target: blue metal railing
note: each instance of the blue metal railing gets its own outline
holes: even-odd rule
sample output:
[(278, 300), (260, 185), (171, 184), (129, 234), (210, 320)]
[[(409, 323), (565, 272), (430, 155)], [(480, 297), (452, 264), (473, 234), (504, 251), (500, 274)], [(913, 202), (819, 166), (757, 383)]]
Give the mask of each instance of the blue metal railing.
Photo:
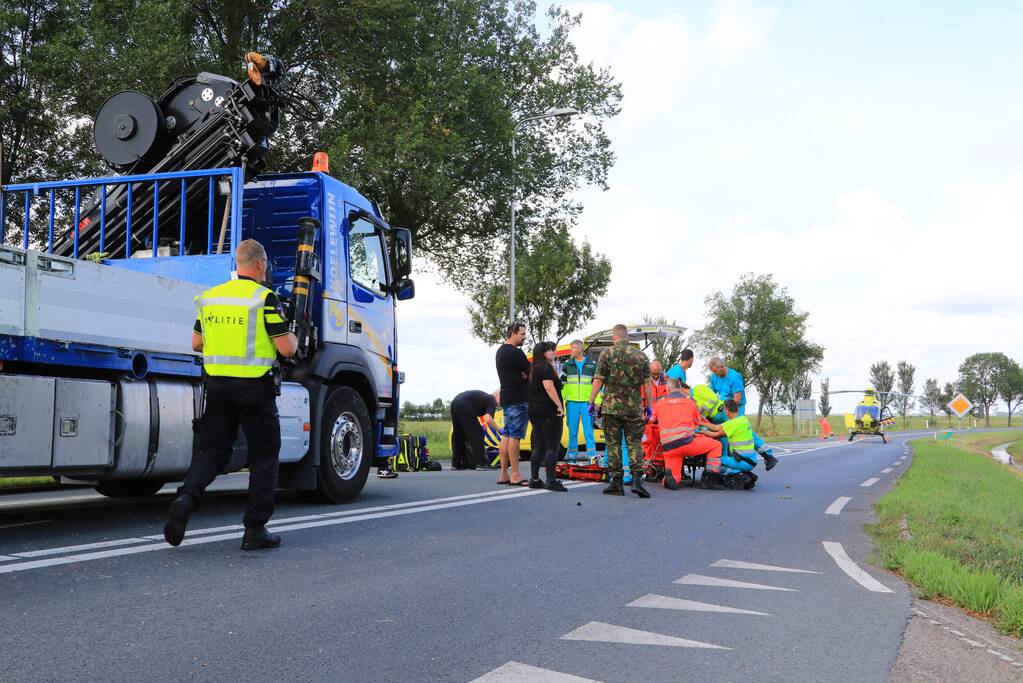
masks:
[[(240, 236), (244, 177), (241, 168), (225, 168), (83, 179), (6, 185), (0, 188), (0, 245), (6, 244), (8, 213), (8, 194), (15, 198), (18, 193), (23, 193), (22, 248), (28, 249), (30, 245), (30, 231), (34, 198), (44, 194), (48, 200), (48, 218), (46, 240), (46, 253), (53, 253), (55, 242), (67, 238), (67, 232), (56, 233), (59, 193), (70, 193), (73, 189), (73, 222), (68, 229), (72, 235), (71, 256), (79, 258), (82, 227), (82, 188), (100, 188), (98, 242), (92, 252), (104, 253), (107, 241), (107, 203), (108, 189), (126, 185), (126, 205), (123, 219), (124, 229), (124, 258), (131, 258), (134, 206), (136, 192), (152, 191), (151, 245), (153, 258), (159, 256), (159, 235), (161, 219), (160, 184), (178, 183), (180, 187), (178, 202), (178, 256), (185, 256), (185, 250), (189, 193), (195, 196), (195, 183), (189, 188), (189, 180), (206, 178), (206, 254), (214, 254), (220, 245), (214, 245), (214, 218), (217, 177), (230, 179), (229, 243), (225, 252), (233, 255)], [(174, 199), (175, 192), (167, 192), (163, 196)]]

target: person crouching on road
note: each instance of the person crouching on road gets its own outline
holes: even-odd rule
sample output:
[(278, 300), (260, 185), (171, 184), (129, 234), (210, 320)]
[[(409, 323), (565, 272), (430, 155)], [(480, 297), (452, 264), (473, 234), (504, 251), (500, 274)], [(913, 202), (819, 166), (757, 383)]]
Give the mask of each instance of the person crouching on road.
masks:
[(490, 469), (483, 440), (483, 429), (478, 421), (482, 418), (486, 424), (496, 431), (501, 430), (494, 419), (499, 395), (499, 390), (491, 394), (477, 390), (469, 390), (456, 395), (449, 406), (452, 422), (452, 469), (458, 470), (483, 468)]
[(651, 407), (643, 403), (644, 386), (646, 396), (653, 396), (647, 357), (642, 351), (628, 342), (628, 327), (618, 323), (612, 330), (613, 346), (604, 349), (599, 357), (589, 400), (590, 415), (596, 415), (596, 398), (603, 387), (605, 393), (601, 409), (603, 414), (606, 449), (609, 471), (609, 485), (601, 492), (608, 495), (624, 495), (622, 452), (623, 436), (629, 450), (632, 475), (631, 491), (641, 498), (649, 498), (650, 494), (643, 485), (642, 440), (646, 418), (652, 416)]
[(198, 452), (193, 459), (177, 497), (171, 504), (163, 536), (172, 547), (181, 544), (191, 514), (198, 506), (206, 489), (229, 462), (239, 426), (245, 434), (248, 451), (249, 483), (248, 505), (243, 520), (245, 528), (241, 547), (246, 550), (273, 548), (280, 545), (280, 537), (268, 533), (265, 527), (273, 512), (281, 443), (279, 418), (271, 369), (278, 353), (286, 357), (294, 356), (298, 346), (297, 337), (289, 332), (276, 294), (259, 283), (266, 279), (267, 256), (263, 246), (256, 240), (248, 239), (239, 243), (235, 254), (237, 278), (205, 291), (195, 299), (198, 313), (192, 337), (192, 349), (203, 354), (203, 367), (208, 378), (205, 384), (205, 410), (201, 418)]
[[(551, 491), (564, 492), (568, 490), (556, 478), (555, 471), (561, 443), (564, 414), (562, 402), (562, 385), (554, 366), (556, 344), (550, 342), (540, 342), (534, 346), (529, 381), (529, 416), (531, 427), (531, 457), (530, 461), (531, 475), (528, 486), (534, 489), (545, 488)], [(542, 462), (546, 472), (546, 484), (539, 479), (539, 470)]]
[(526, 327), (524, 323), (516, 321), (507, 326), (505, 341), (499, 348), (496, 354), (496, 367), (500, 382), (500, 399), (503, 410), (504, 427), (500, 444), (500, 473), (497, 483), (516, 486), (525, 486), (528, 481), (521, 476), (519, 465), (520, 440), (524, 438), (528, 421), (528, 390), (529, 362), (521, 349), (526, 337)]
[(669, 490), (677, 490), (683, 478), (682, 469), (684, 457), (706, 456), (707, 462), (720, 463), (722, 444), (718, 440), (696, 432), (700, 426), (709, 426), (711, 423), (701, 416), (695, 402), (687, 396), (688, 386), (679, 380), (669, 377), (667, 381), (668, 394), (653, 406), (654, 417), (659, 429), (661, 446), (664, 452), (665, 473), (661, 484)]
[(719, 426), (727, 439), (727, 443), (721, 455), (719, 473), (726, 488), (737, 489), (752, 489), (758, 478), (752, 471), (758, 460), (754, 433), (748, 418), (740, 414), (740, 405), (733, 399), (729, 399), (724, 402), (724, 407), (728, 420)]
[(570, 343), (572, 357), (563, 363), (560, 378), (564, 385), (563, 394), (567, 418), (568, 437), (566, 461), (573, 462), (578, 461), (578, 426), (582, 423), (587, 460), (596, 455), (595, 438), (592, 418), (588, 412), (588, 400), (596, 367), (596, 361), (584, 355), (584, 343), (577, 338)]

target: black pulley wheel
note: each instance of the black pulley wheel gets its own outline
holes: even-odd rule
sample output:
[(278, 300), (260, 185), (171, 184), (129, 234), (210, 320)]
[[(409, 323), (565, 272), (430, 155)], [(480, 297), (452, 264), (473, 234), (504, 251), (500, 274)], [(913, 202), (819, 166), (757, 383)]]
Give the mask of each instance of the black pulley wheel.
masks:
[(162, 156), (166, 133), (163, 113), (155, 99), (136, 91), (121, 91), (107, 99), (96, 114), (94, 128), (94, 137), (97, 150), (109, 164), (123, 171), (140, 160), (152, 161)]

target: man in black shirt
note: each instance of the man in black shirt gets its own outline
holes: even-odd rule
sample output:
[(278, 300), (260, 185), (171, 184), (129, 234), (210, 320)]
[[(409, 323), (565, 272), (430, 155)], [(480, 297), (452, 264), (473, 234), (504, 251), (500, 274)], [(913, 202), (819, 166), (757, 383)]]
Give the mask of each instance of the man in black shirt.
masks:
[(498, 483), (524, 486), (529, 483), (519, 472), (519, 462), (520, 440), (525, 437), (526, 427), (528, 423), (528, 389), (529, 363), (526, 356), (521, 349), (526, 337), (526, 326), (520, 322), (512, 322), (507, 329), (505, 342), (498, 349), (496, 355), (496, 367), (500, 382), (500, 399), (503, 412), (504, 427), (500, 447), (500, 460), (501, 468)]
[(499, 428), (493, 417), (497, 407), (496, 395), (477, 390), (468, 390), (459, 394), (452, 400), (450, 409), (453, 427), (452, 440), (452, 469), (470, 469), (485, 468), (489, 465), (484, 447), (482, 427), (479, 422), (480, 417), (497, 432)]

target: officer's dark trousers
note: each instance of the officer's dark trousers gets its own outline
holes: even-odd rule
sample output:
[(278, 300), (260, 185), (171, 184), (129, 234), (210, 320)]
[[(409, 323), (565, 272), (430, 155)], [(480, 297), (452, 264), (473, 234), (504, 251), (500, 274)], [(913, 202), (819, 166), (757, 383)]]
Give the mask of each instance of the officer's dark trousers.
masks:
[(472, 468), (487, 465), (483, 437), (483, 430), (470, 403), (455, 401), (450, 406), (453, 429), (452, 438), (452, 468)]
[(243, 520), (246, 527), (262, 527), (270, 518), (273, 512), (281, 441), (279, 419), (272, 380), (267, 376), (257, 379), (211, 377), (207, 379), (205, 411), (199, 436), (199, 451), (194, 457), (179, 494), (188, 493), (199, 503), (207, 487), (229, 463), (239, 426), (243, 431), (248, 446), (249, 496), (247, 508)]

